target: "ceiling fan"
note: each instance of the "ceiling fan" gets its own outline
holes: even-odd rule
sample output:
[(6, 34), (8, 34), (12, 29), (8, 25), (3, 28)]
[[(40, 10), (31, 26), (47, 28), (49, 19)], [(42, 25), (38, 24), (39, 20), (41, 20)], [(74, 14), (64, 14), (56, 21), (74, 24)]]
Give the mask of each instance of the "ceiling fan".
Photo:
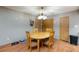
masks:
[(36, 18), (40, 19), (44, 19), (43, 20), (47, 19), (47, 16), (44, 15), (45, 8), (43, 6), (41, 7), (40, 8), (40, 15)]

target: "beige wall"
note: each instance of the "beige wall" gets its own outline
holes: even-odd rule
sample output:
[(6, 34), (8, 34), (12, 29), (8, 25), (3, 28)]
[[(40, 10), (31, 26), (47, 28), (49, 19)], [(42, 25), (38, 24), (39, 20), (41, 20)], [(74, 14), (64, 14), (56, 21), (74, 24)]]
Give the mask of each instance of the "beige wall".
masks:
[[(60, 17), (65, 16), (69, 16), (69, 34), (72, 35), (77, 35), (79, 31), (79, 11), (72, 11), (74, 12), (65, 13), (53, 16), (54, 18), (54, 24), (55, 36), (56, 39), (59, 39), (59, 24), (60, 26), (59, 21)], [(73, 27), (76, 25), (78, 25), (78, 28)]]
[[(21, 13), (16, 11), (10, 10), (6, 8), (2, 7), (0, 7), (0, 45), (6, 44), (12, 42), (19, 40), (25, 39), (25, 31), (31, 31), (32, 27), (28, 24), (30, 24), (29, 21), (29, 15), (25, 14), (26, 13)], [(57, 39), (59, 39), (59, 18), (62, 16), (69, 16), (70, 20), (69, 18), (70, 25), (69, 23), (70, 28), (69, 29), (69, 33), (73, 35), (77, 35), (79, 31), (79, 28), (74, 28), (74, 25), (77, 25), (75, 24), (79, 25), (79, 12), (75, 11), (77, 12), (71, 12), (63, 14), (56, 15), (54, 16), (49, 16), (53, 18), (54, 18), (54, 23), (55, 37)], [(35, 17), (31, 18), (31, 19), (35, 19), (33, 18)]]
[(33, 27), (30, 27), (29, 22), (29, 15), (25, 14), (26, 13), (21, 13), (16, 11), (10, 10), (3, 7), (0, 7), (0, 45), (2, 45), (16, 41), (25, 39), (25, 31), (31, 31), (31, 28)]

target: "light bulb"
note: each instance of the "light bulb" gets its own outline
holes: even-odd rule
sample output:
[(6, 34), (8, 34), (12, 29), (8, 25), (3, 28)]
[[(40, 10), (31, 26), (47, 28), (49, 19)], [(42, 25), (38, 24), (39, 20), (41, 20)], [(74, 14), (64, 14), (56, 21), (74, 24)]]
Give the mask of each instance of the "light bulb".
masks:
[(47, 16), (45, 16), (41, 15), (43, 16), (38, 16), (38, 19), (45, 19), (43, 20), (47, 19)]

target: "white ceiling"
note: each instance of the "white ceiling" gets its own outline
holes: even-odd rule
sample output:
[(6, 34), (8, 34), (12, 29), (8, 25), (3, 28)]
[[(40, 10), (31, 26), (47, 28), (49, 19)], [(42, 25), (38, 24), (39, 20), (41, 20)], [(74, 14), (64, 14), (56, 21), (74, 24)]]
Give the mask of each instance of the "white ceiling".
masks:
[[(55, 15), (57, 14), (64, 13), (74, 11), (78, 9), (79, 9), (79, 7), (77, 6), (44, 6), (44, 15), (49, 15), (47, 16), (51, 15)], [(6, 6), (6, 8), (12, 9), (18, 11), (30, 14), (36, 16), (40, 14), (41, 9), (39, 8), (42, 6)]]

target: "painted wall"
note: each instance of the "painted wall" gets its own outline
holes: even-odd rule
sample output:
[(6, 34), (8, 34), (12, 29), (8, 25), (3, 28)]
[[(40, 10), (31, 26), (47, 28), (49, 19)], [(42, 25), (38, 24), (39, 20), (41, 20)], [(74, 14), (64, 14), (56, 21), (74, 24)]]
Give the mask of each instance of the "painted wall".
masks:
[[(30, 16), (24, 13), (21, 13), (16, 11), (10, 10), (6, 8), (2, 7), (0, 7), (0, 45), (2, 45), (13, 42), (20, 40), (26, 39), (25, 38), (25, 31), (31, 31), (32, 29), (33, 28), (29, 25), (30, 23), (29, 22), (29, 18)], [(73, 27), (76, 25), (79, 25), (79, 12), (75, 11), (76, 12), (72, 12), (58, 15), (52, 16), (50, 16), (54, 18), (54, 23), (55, 27), (54, 25), (55, 34), (55, 38), (58, 39), (59, 39), (59, 20), (61, 16), (69, 16), (69, 20), (70, 24), (69, 23), (70, 29), (69, 27), (70, 34), (75, 35), (77, 35), (79, 31), (79, 26), (75, 27), (77, 28)], [(35, 17), (31, 17), (32, 21), (34, 18)]]
[[(79, 11), (75, 11), (67, 13), (66, 13), (53, 16), (54, 18), (54, 23), (55, 27), (54, 25), (55, 34), (55, 38), (58, 39), (59, 39), (59, 26), (60, 24), (59, 23), (60, 17), (65, 16), (69, 16), (69, 34), (72, 35), (78, 35), (79, 31)], [(78, 26), (75, 26), (76, 25)]]
[(2, 45), (13, 42), (20, 40), (26, 39), (25, 38), (25, 31), (31, 31), (32, 27), (28, 24), (30, 24), (29, 21), (29, 15), (26, 15), (26, 14), (15, 11), (7, 9), (3, 7), (0, 7), (0, 45)]

